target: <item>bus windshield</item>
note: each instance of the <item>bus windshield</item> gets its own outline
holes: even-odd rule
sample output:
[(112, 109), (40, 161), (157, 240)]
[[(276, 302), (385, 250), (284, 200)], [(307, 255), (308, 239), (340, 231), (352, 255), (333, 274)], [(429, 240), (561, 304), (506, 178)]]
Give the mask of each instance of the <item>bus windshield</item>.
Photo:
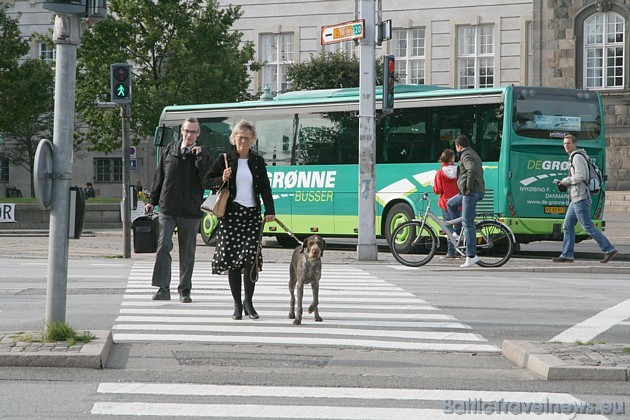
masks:
[(513, 94), (513, 127), (516, 134), (523, 137), (542, 139), (558, 138), (562, 139), (566, 133), (572, 133), (580, 140), (596, 140), (601, 134), (601, 118), (598, 98), (594, 93), (582, 90), (553, 89), (547, 88), (543, 89), (530, 87), (515, 87)]

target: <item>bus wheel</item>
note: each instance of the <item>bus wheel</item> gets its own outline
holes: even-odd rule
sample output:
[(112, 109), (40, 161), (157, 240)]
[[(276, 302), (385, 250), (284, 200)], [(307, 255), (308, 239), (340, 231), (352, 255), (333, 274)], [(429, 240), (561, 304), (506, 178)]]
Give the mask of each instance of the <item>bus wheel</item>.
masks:
[(203, 241), (206, 245), (216, 245), (217, 240), (215, 236), (216, 231), (215, 231), (218, 224), (218, 220), (214, 215), (210, 214), (205, 214), (202, 220), (200, 230)]
[(385, 236), (388, 244), (391, 242), (392, 233), (396, 228), (396, 227), (405, 222), (412, 220), (414, 216), (413, 210), (408, 204), (404, 203), (396, 203), (390, 210), (387, 215), (385, 222)]
[(277, 235), (276, 239), (279, 245), (284, 248), (290, 248), (292, 249), (298, 246), (299, 244), (294, 238), (288, 235)]

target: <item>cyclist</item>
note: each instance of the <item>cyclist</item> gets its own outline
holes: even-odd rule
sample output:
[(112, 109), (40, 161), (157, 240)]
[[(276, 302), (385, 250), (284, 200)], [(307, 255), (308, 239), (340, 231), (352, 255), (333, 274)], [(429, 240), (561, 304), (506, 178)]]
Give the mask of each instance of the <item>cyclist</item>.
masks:
[[(475, 220), (477, 202), (484, 198), (485, 192), (485, 185), (483, 177), (483, 171), (482, 162), (479, 156), (471, 146), (469, 138), (464, 135), (459, 135), (455, 141), (455, 147), (460, 157), (457, 172), (457, 185), (460, 193), (448, 200), (447, 205), (451, 219), (462, 217), (462, 225), (465, 230), (466, 238), (475, 238)], [(464, 268), (468, 268), (476, 265), (479, 261), (477, 254), (477, 245), (475, 240), (466, 240), (466, 261), (459, 267)]]

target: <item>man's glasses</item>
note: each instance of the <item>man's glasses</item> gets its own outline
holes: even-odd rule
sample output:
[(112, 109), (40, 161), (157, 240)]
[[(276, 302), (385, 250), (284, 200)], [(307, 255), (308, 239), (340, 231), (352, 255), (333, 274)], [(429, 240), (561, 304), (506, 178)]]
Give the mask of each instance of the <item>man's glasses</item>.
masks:
[(244, 142), (248, 142), (253, 140), (253, 138), (244, 136), (237, 136), (236, 139), (237, 141)]
[(194, 130), (182, 129), (182, 132), (185, 134), (198, 134), (198, 130)]

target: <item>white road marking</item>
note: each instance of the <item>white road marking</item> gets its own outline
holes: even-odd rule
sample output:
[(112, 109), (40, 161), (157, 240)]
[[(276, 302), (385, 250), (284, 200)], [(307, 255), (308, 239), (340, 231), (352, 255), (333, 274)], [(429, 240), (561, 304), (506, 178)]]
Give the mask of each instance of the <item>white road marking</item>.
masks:
[[(275, 264), (261, 273), (255, 296), (255, 303), (262, 320), (252, 321), (246, 318), (236, 324), (230, 318), (233, 305), (226, 276), (212, 275), (210, 268), (196, 268), (193, 277), (193, 303), (184, 305), (178, 302), (176, 289), (171, 291), (175, 298), (171, 301), (152, 301), (151, 296), (156, 289), (149, 280), (153, 266), (133, 264), (113, 337), (116, 342), (149, 342), (252, 343), (280, 345), (329, 346), (442, 351), (485, 352), (500, 352), (498, 347), (488, 344), (486, 339), (477, 334), (451, 330), (471, 328), (433, 306), (404, 289), (354, 267), (335, 267), (322, 273), (322, 284), (320, 291), (320, 309), (325, 322), (317, 323), (305, 310), (302, 328), (294, 327), (288, 317), (288, 295), (287, 284), (288, 264)], [(305, 293), (305, 309), (307, 309), (312, 297), (307, 289)], [(178, 277), (178, 264), (174, 261), (172, 273), (174, 280)]]
[[(303, 419), (391, 419), (410, 418), (422, 420), (449, 420), (462, 414), (449, 412), (448, 407), (455, 407), (454, 403), (478, 401), (503, 404), (503, 411), (492, 413), (492, 418), (502, 419), (513, 418), (516, 414), (519, 419), (565, 419), (570, 418), (595, 420), (606, 419), (599, 415), (546, 414), (554, 409), (565, 412), (567, 406), (575, 407), (575, 411), (587, 404), (569, 394), (538, 392), (507, 392), (464, 390), (437, 390), (370, 388), (312, 387), (246, 386), (195, 384), (129, 383), (100, 383), (97, 393), (102, 395), (109, 394), (117, 395), (119, 399), (132, 395), (159, 396), (167, 402), (154, 403), (142, 402), (95, 402), (91, 413), (97, 415), (158, 416), (179, 416), (225, 418), (280, 418)], [(187, 403), (168, 403), (169, 397), (196, 397), (200, 400), (206, 397), (235, 397), (247, 399), (247, 404)], [(442, 403), (442, 409), (397, 407), (397, 403), (409, 405), (409, 401), (415, 401), (417, 406), (424, 402), (434, 401)], [(277, 398), (286, 404), (255, 403), (255, 398)], [(507, 402), (515, 402), (524, 413), (512, 414), (507, 411)], [(479, 420), (488, 418), (488, 413), (465, 414), (465, 418)], [(326, 399), (333, 401), (349, 400), (335, 405), (315, 405), (312, 400), (324, 403)], [(361, 406), (356, 403), (360, 400), (369, 401), (370, 406)], [(527, 409), (544, 411), (526, 413)], [(310, 405), (301, 404), (305, 399)]]
[(590, 341), (617, 324), (630, 318), (630, 298), (612, 307), (600, 312), (594, 316), (564, 331), (550, 340), (551, 342), (555, 341), (567, 343), (572, 343), (577, 341), (586, 342)]
[(339, 335), (373, 337), (382, 337), (416, 339), (443, 340), (472, 341), (487, 341), (477, 334), (469, 333), (418, 331), (376, 330), (373, 329), (365, 330), (342, 328), (320, 328), (314, 327), (297, 329), (290, 324), (285, 327), (272, 327), (260, 326), (252, 324), (248, 326), (238, 326), (230, 325), (226, 326), (208, 325), (178, 325), (140, 324), (120, 324), (113, 327), (114, 331), (131, 331), (135, 330), (144, 331), (168, 331), (176, 333), (180, 331), (199, 332), (244, 333), (292, 334), (315, 335)]
[(337, 338), (331, 339), (323, 337), (314, 338), (267, 336), (253, 336), (249, 334), (242, 336), (228, 335), (224, 336), (216, 335), (172, 334), (136, 334), (114, 333), (113, 342), (177, 342), (222, 343), (232, 343), (253, 345), (258, 344), (285, 345), (311, 346), (350, 347), (408, 350), (425, 351), (449, 351), (472, 352), (497, 352), (501, 350), (494, 345), (470, 344), (455, 344), (438, 342), (436, 343), (387, 341), (346, 339)]

